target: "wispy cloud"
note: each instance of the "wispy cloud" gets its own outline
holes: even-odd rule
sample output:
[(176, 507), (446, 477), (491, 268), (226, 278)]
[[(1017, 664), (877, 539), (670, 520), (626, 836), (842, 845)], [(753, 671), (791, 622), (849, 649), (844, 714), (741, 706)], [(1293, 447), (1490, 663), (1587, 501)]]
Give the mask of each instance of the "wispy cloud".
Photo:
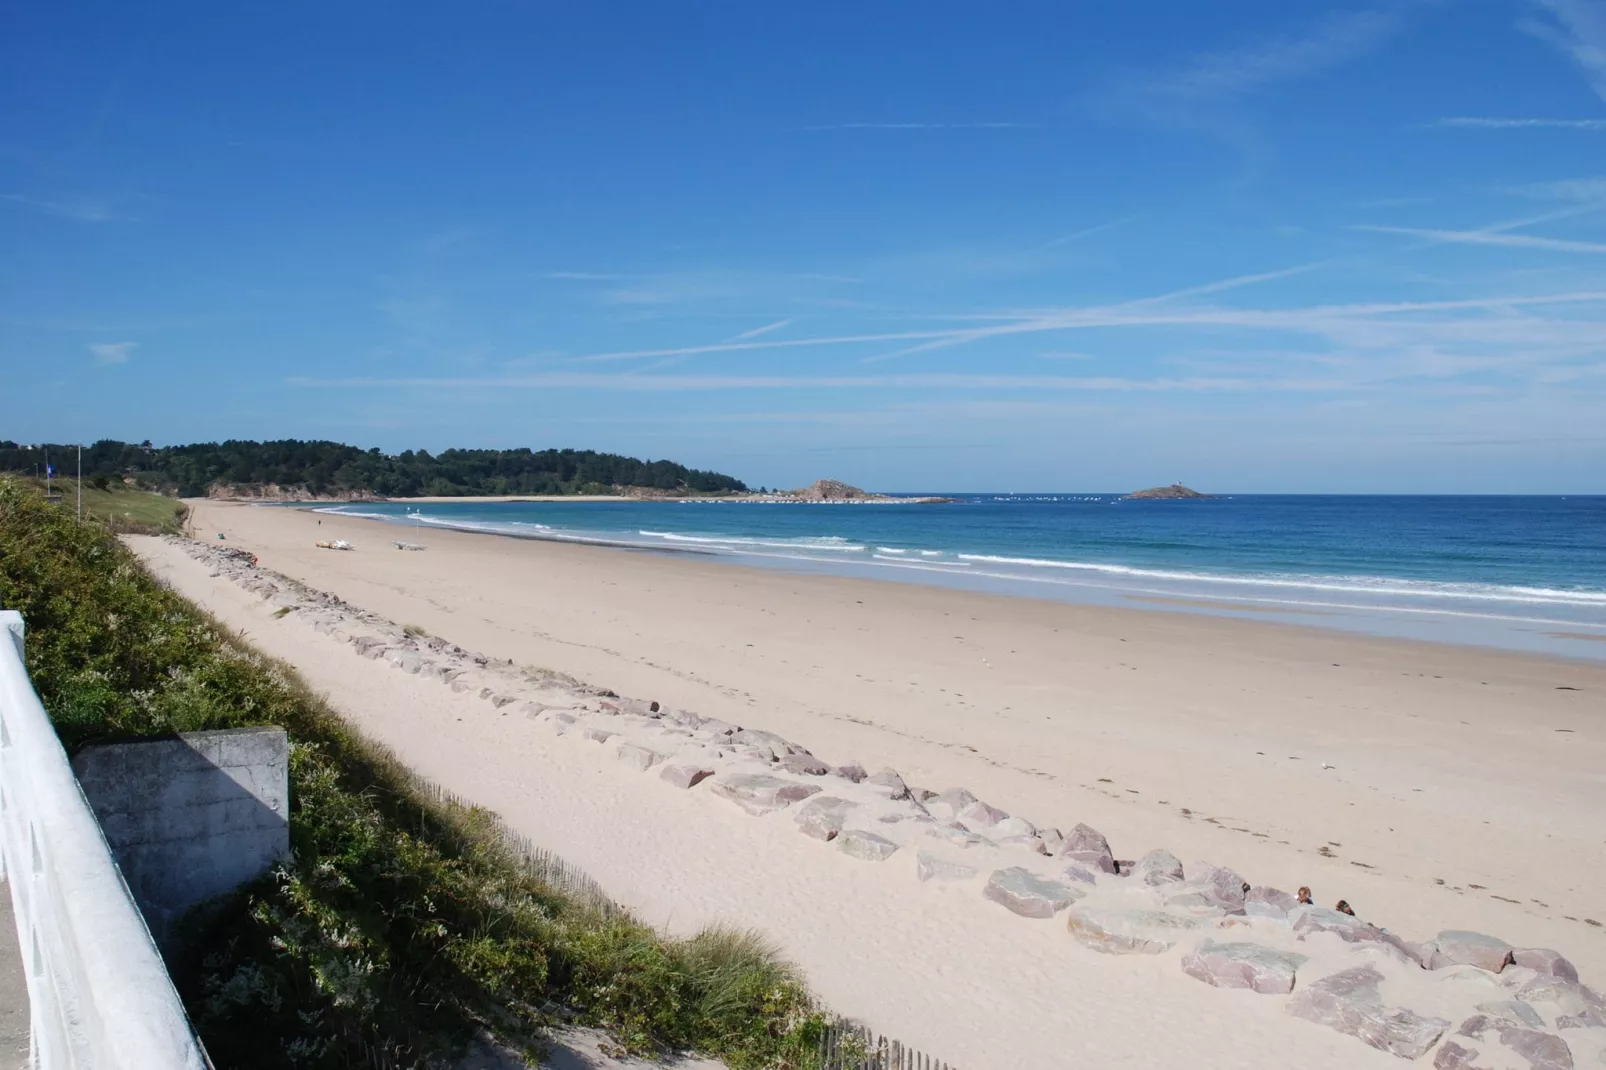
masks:
[(1087, 227), (1051, 240), (1039, 247), (1039, 252), (1065, 245), (1123, 225), (1137, 217), (1130, 216)]
[(1540, 199), (1579, 202), (1606, 202), (1606, 177), (1596, 177), (1531, 183), (1507, 188), (1506, 192)]
[(1342, 381), (1326, 380), (1202, 377), (1146, 379), (1114, 376), (1088, 377), (930, 373), (881, 376), (780, 376), (593, 374), (554, 373), (521, 377), (481, 378), (354, 378), (344, 379), (286, 378), (286, 384), (297, 387), (367, 389), (381, 387), (440, 389), (576, 389), (638, 392), (800, 389), (895, 389), (1106, 391), (1172, 392), (1177, 391), (1325, 391), (1347, 388)]
[(734, 335), (728, 341), (737, 342), (757, 338), (784, 328), (795, 322), (791, 319), (784, 319)]
[(1434, 125), (1441, 127), (1475, 129), (1510, 129), (1543, 128), (1593, 130), (1606, 131), (1606, 118), (1596, 119), (1591, 118), (1493, 117), (1451, 117), (1438, 120)]
[(1354, 230), (1402, 235), (1444, 243), (1484, 245), (1514, 248), (1526, 248), (1579, 253), (1606, 253), (1606, 243), (1589, 242), (1477, 230), (1471, 231), (1459, 231), (1362, 224), (1353, 226)]
[(95, 198), (78, 198), (57, 200), (37, 198), (15, 193), (0, 193), (0, 199), (43, 213), (80, 222), (107, 222), (116, 221), (120, 218), (106, 201)]
[(127, 363), (131, 359), (132, 351), (137, 347), (138, 343), (130, 341), (91, 344), (87, 347), (93, 356), (95, 366), (109, 366)]
[(1591, 87), (1601, 99), (1606, 100), (1606, 5), (1597, 0), (1532, 0), (1542, 15), (1522, 20), (1519, 24), (1521, 28), (1550, 44), (1577, 63)]
[(810, 125), (799, 128), (806, 131), (865, 130), (910, 131), (1034, 129), (1039, 126), (1035, 122), (994, 122), (856, 122)]
[(607, 273), (576, 271), (552, 271), (543, 273), (538, 277), (545, 280), (564, 281), (618, 281), (637, 276), (618, 273)]

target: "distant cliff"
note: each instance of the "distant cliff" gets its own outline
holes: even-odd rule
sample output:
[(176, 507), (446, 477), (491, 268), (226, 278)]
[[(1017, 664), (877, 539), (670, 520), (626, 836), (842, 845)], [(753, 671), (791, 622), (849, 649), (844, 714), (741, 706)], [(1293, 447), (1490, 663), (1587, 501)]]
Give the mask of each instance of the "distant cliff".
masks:
[(1126, 495), (1126, 499), (1204, 499), (1212, 496), (1194, 490), (1185, 486), (1179, 482), (1171, 485), (1145, 489)]

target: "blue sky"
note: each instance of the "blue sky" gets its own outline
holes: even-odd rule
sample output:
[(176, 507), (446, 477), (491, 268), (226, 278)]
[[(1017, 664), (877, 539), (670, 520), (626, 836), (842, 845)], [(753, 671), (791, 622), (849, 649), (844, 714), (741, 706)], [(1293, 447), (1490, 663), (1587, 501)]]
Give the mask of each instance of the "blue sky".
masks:
[(672, 458), (774, 486), (833, 476), (880, 488), (1116, 489), (1173, 480), (1222, 491), (1606, 492), (1606, 0), (1500, 0), (1332, 5), (1272, 3), (811, 3), (11, 4), (0, 36), (0, 438), (39, 440), (320, 436), (381, 448), (569, 445)]

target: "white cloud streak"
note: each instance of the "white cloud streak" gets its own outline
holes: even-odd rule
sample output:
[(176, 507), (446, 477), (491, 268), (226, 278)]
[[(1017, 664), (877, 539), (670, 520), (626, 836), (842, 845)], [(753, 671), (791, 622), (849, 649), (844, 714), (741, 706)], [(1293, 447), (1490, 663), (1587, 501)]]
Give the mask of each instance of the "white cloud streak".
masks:
[(115, 221), (119, 218), (105, 201), (92, 198), (68, 200), (55, 200), (36, 198), (14, 193), (0, 193), (0, 201), (5, 201), (51, 215), (79, 222), (90, 222), (94, 223)]
[(793, 323), (793, 319), (788, 318), (740, 333), (727, 340), (733, 342), (745, 341), (763, 336), (784, 328)]
[(131, 359), (132, 351), (137, 347), (138, 343), (130, 341), (123, 342), (91, 344), (87, 347), (93, 356), (95, 366), (112, 366), (126, 363)]
[(1521, 28), (1552, 45), (1575, 62), (1582, 70), (1587, 81), (1598, 96), (1606, 101), (1606, 5), (1597, 0), (1534, 0), (1535, 5), (1550, 17), (1522, 20)]
[(1543, 118), (1538, 117), (1518, 118), (1486, 117), (1452, 117), (1439, 120), (1434, 125), (1439, 127), (1494, 130), (1546, 128), (1606, 131), (1606, 118), (1595, 119)]
[(846, 123), (809, 125), (800, 129), (807, 131), (879, 130), (886, 131), (980, 130), (1035, 129), (1039, 124), (1023, 122), (850, 122)]
[(741, 376), (719, 375), (669, 376), (626, 374), (554, 373), (523, 377), (485, 378), (355, 378), (343, 379), (287, 378), (286, 384), (297, 387), (366, 389), (380, 387), (439, 389), (582, 389), (638, 392), (803, 389), (927, 389), (1162, 392), (1187, 391), (1324, 391), (1346, 389), (1346, 384), (1336, 380), (1321, 380), (1203, 377), (1171, 378), (1087, 377), (929, 373), (882, 376)]
[(1512, 248), (1527, 248), (1554, 251), (1598, 254), (1606, 252), (1606, 243), (1587, 242), (1485, 231), (1457, 231), (1378, 225), (1356, 225), (1350, 229), (1369, 232), (1395, 234), (1446, 243), (1483, 245)]

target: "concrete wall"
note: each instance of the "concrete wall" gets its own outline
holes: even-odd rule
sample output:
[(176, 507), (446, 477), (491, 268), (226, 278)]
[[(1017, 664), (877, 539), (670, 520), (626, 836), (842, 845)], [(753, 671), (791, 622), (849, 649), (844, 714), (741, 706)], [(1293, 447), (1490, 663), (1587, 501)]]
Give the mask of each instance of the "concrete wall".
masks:
[(73, 770), (158, 945), (167, 945), (174, 924), (191, 908), (257, 878), (289, 854), (288, 742), (283, 728), (269, 727), (182, 734), (174, 738), (84, 747), (72, 760)]

